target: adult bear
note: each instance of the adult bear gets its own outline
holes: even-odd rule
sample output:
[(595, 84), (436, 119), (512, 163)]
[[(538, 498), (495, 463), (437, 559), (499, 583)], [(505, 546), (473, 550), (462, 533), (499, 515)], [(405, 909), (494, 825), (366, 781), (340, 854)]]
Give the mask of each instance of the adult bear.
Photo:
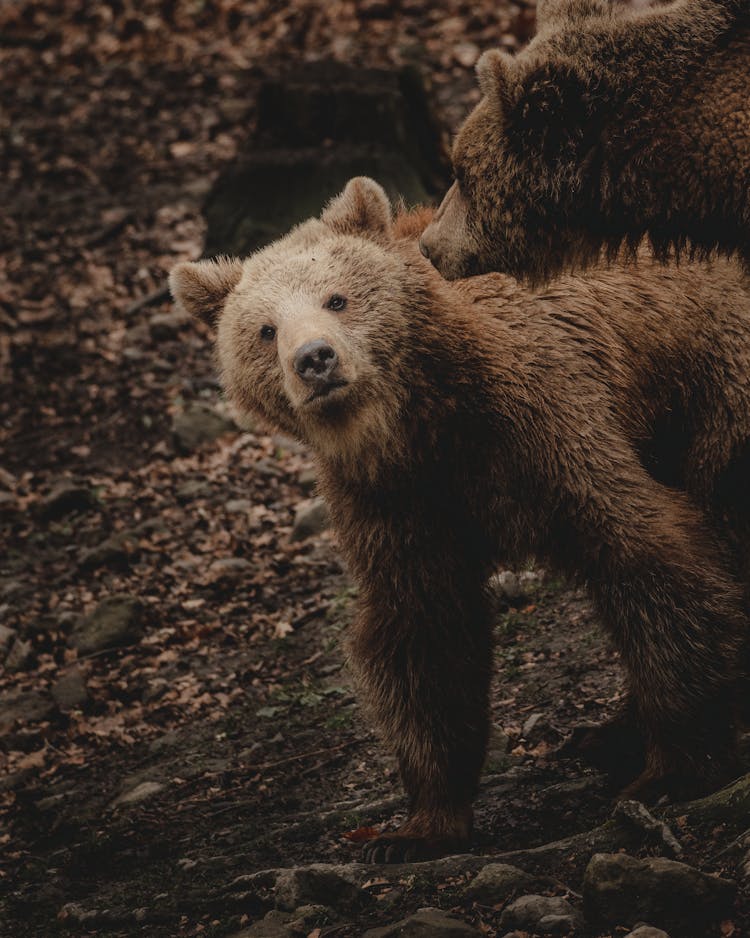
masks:
[(702, 258), (716, 252), (739, 255), (750, 266), (750, 0), (680, 0), (668, 6), (635, 11), (601, 0), (550, 0), (540, 8), (540, 29), (533, 41), (516, 57), (494, 50), (484, 54), (476, 67), (483, 97), (459, 131), (452, 154), (456, 179), (422, 239), (422, 249), (449, 280), (496, 269), (536, 283), (595, 262), (604, 249), (612, 259), (624, 243), (633, 248), (647, 235), (659, 260), (686, 252)]
[(411, 812), (403, 827), (367, 845), (371, 859), (415, 859), (462, 847), (470, 836), (473, 800), (486, 750), (493, 619), (485, 584), (501, 558), (537, 555), (560, 570), (585, 578), (627, 670), (632, 715), (645, 739), (646, 765), (632, 766), (634, 795), (716, 784), (734, 770), (734, 680), (747, 630), (741, 583), (750, 581), (750, 496), (746, 482), (750, 468), (750, 299), (732, 262), (670, 269), (649, 263), (562, 279), (553, 292), (536, 295), (500, 274), (448, 284), (420, 254), (411, 221), (393, 223), (387, 196), (373, 180), (355, 178), (322, 214), (248, 259), (178, 264), (171, 276), (172, 293), (186, 309), (216, 323), (218, 356), (225, 391), (240, 411), (259, 416), (310, 444), (343, 552), (359, 585), (358, 616), (352, 628), (350, 655), (387, 738), (395, 746)]

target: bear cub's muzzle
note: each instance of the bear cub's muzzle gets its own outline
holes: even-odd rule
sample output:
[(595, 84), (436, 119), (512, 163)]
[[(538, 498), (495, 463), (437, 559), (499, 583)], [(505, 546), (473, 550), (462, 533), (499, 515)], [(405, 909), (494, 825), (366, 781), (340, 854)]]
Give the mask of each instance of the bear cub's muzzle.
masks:
[(340, 387), (346, 384), (338, 372), (339, 359), (335, 350), (329, 343), (322, 339), (317, 339), (306, 343), (299, 347), (294, 355), (293, 364), (294, 369), (299, 378), (314, 390), (310, 400), (326, 395), (335, 388)]

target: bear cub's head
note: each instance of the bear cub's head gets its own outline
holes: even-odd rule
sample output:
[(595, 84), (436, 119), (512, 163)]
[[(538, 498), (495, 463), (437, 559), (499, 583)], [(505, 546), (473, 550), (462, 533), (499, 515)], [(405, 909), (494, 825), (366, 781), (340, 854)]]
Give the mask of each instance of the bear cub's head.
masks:
[(392, 210), (383, 188), (365, 176), (350, 180), (343, 193), (333, 199), (320, 217), (299, 225), (283, 238), (246, 259), (223, 259), (177, 264), (170, 276), (171, 293), (182, 307), (216, 327), (216, 345), (224, 390), (241, 413), (259, 416), (325, 452), (353, 454), (385, 438), (401, 407), (404, 383), (399, 374), (408, 340), (407, 260), (393, 248)]

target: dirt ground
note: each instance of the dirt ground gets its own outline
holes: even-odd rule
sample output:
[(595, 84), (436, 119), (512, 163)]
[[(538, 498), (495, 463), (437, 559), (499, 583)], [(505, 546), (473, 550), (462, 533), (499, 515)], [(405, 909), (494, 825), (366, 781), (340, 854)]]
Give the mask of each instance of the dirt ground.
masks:
[[(274, 905), (271, 895), (242, 885), (256, 871), (314, 863), (353, 864), (369, 829), (396, 823), (405, 811), (394, 763), (358, 706), (344, 660), (343, 640), (354, 594), (329, 531), (293, 540), (295, 511), (315, 495), (311, 458), (295, 441), (223, 425), (208, 331), (175, 315), (164, 292), (166, 273), (177, 260), (200, 257), (205, 231), (200, 209), (211, 184), (252, 132), (257, 83), (283, 63), (321, 58), (388, 66), (419, 59), (434, 77), (437, 108), (453, 130), (475, 99), (472, 67), (480, 50), (499, 43), (512, 50), (533, 28), (533, 7), (423, 0), (279, 3), (272, 0), (110, 0), (11, 0), (0, 7), (0, 387), (0, 657), (0, 934), (9, 938), (56, 935), (224, 936), (257, 922)], [(620, 670), (583, 593), (547, 573), (519, 598), (498, 601), (492, 747), (477, 805), (476, 855), (524, 851), (595, 828), (611, 817), (613, 792), (601, 774), (555, 752), (575, 725), (611, 714), (623, 694)], [(354, 936), (427, 905), (456, 910), (488, 936), (500, 935), (501, 906), (482, 905), (463, 896), (469, 873), (436, 867), (430, 872), (375, 868), (365, 886), (373, 902), (309, 928), (314, 938)], [(709, 872), (739, 876), (745, 825), (723, 822), (700, 828), (677, 823), (684, 859)], [(591, 852), (571, 846), (549, 864), (541, 891), (578, 901), (582, 872)], [(80, 640), (98, 606), (116, 596), (128, 619), (111, 642)], [(749, 907), (742, 890), (734, 910), (710, 935), (748, 935)], [(201, 444), (185, 435), (184, 414), (211, 414), (213, 438)]]

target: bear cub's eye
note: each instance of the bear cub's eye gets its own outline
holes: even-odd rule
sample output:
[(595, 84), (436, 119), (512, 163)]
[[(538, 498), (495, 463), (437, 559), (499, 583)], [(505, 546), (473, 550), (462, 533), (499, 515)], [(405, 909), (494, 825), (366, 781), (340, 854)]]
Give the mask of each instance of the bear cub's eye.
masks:
[(347, 304), (347, 298), (338, 294), (333, 294), (328, 300), (325, 305), (325, 307), (333, 311), (341, 311), (345, 309)]
[(260, 334), (261, 338), (267, 341), (271, 340), (275, 337), (276, 333), (275, 327), (268, 325), (263, 325), (260, 330)]

